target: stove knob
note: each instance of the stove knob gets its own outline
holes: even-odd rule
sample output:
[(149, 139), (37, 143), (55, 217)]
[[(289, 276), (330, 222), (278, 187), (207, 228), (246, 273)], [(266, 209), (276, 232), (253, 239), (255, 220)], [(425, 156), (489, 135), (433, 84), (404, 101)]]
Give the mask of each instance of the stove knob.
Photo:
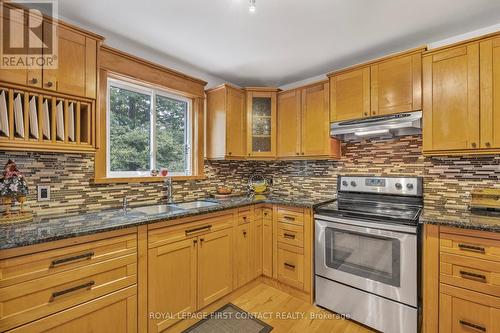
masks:
[(409, 182), (406, 186), (408, 190), (413, 190), (414, 186), (414, 185), (410, 183)]
[(357, 185), (355, 181), (351, 181), (351, 183), (350, 183), (352, 187), (356, 187)]
[(346, 187), (348, 186), (348, 182), (344, 180), (343, 182), (342, 180), (342, 185)]
[(396, 183), (395, 185), (396, 189), (401, 190), (402, 188), (402, 184), (400, 183)]

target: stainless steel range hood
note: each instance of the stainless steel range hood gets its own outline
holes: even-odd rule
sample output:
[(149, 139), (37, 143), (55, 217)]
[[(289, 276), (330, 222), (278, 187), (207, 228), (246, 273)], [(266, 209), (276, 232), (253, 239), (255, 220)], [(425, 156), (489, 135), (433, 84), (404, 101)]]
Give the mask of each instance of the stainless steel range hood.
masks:
[(335, 122), (330, 124), (330, 136), (346, 141), (353, 141), (360, 140), (371, 137), (391, 137), (395, 136), (419, 134), (421, 133), (422, 125), (422, 111), (418, 111), (414, 112), (404, 113), (382, 116), (379, 116), (356, 120)]

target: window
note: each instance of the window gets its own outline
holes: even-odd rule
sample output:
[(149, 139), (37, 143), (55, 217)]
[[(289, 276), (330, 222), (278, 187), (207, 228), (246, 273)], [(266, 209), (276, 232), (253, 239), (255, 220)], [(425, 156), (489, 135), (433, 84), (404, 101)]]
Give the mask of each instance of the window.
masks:
[(169, 175), (178, 176), (192, 176), (191, 141), (191, 120), (192, 100), (185, 97), (139, 85), (113, 79), (108, 79), (107, 146), (107, 177), (130, 177), (151, 176), (151, 170), (167, 169)]

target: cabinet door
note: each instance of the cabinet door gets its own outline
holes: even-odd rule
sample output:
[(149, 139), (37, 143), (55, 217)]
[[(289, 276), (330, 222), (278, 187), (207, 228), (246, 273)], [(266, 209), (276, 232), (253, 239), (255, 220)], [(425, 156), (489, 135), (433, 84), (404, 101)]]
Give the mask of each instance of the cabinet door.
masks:
[(301, 104), (300, 90), (294, 90), (282, 93), (278, 95), (277, 118), (277, 153), (278, 157), (292, 157), (300, 155), (300, 143), (301, 137), (300, 126)]
[(419, 110), (421, 109), (422, 87), (422, 72), (421, 53), (415, 54), (393, 59), (377, 64), (371, 66), (371, 115), (382, 115)]
[(481, 110), (480, 117), (481, 121), (480, 128), (480, 147), (488, 149), (491, 148), (500, 148), (500, 38), (496, 38), (481, 42), (480, 47), (480, 67), (481, 89), (480, 93), (481, 99)]
[(252, 253), (252, 238), (251, 225), (252, 222), (240, 225), (236, 228), (236, 232), (235, 251), (235, 263), (236, 283), (236, 287), (240, 287), (251, 281), (253, 273), (252, 257), (255, 253)]
[[(193, 238), (150, 249), (148, 252), (148, 312), (152, 313), (157, 312), (175, 314), (193, 312), (197, 310), (196, 304), (197, 258), (197, 244), (198, 240)], [(172, 325), (177, 321), (175, 318), (164, 318), (157, 320), (149, 319), (149, 332), (159, 332)]]
[(227, 154), (226, 144), (229, 140), (227, 138), (226, 131), (229, 126), (226, 126), (226, 120), (227, 104), (226, 99), (227, 95), (226, 88), (212, 90), (207, 92), (206, 123), (206, 159), (223, 159)]
[(479, 147), (479, 43), (473, 43), (458, 47), (427, 55), (423, 60), (424, 86), (423, 140), (424, 151), (475, 149)]
[(245, 157), (246, 148), (246, 140), (245, 129), (246, 127), (244, 122), (245, 116), (245, 96), (243, 92), (232, 88), (227, 88), (227, 100), (226, 123), (227, 128), (226, 143), (226, 154), (230, 157)]
[(302, 91), (302, 139), (302, 144), (301, 155), (310, 156), (322, 156), (329, 155), (330, 149), (330, 139), (329, 130), (330, 126), (329, 117), (329, 105), (328, 84), (320, 84), (305, 88)]
[(262, 236), (263, 234), (262, 243), (262, 274), (269, 277), (273, 277), (273, 239), (272, 220), (263, 219), (263, 229)]
[[(43, 69), (43, 88), (53, 90), (62, 93), (92, 98), (96, 97), (96, 72), (97, 42), (93, 40), (60, 25), (57, 25), (56, 33), (58, 40), (58, 63), (56, 69)], [(52, 29), (51, 23), (44, 22), (44, 32)]]
[(330, 116), (332, 121), (337, 121), (353, 119), (365, 117), (370, 115), (370, 68), (366, 67), (330, 77)]
[(233, 288), (233, 247), (232, 228), (214, 232), (199, 237), (198, 258), (198, 308), (202, 308), (227, 294), (231, 292)]
[(67, 310), (59, 312), (8, 331), (10, 333), (36, 333), (40, 332), (49, 333), (85, 332), (100, 333), (133, 333), (137, 332), (137, 303), (136, 286), (133, 286), (76, 306)]
[(272, 158), (276, 156), (276, 92), (256, 92), (252, 91), (247, 94), (247, 154), (249, 157)]
[[(34, 87), (41, 87), (42, 81), (42, 73), (41, 69), (31, 68), (5, 69), (0, 66), (0, 80), (5, 82), (22, 85), (28, 85)], [(14, 38), (14, 35), (23, 36), (25, 29), (28, 29), (27, 22), (27, 17), (22, 10), (18, 12), (12, 10), (8, 11), (6, 7), (3, 12), (2, 23), (4, 27), (9, 26), (10, 28), (10, 36), (6, 36), (7, 32), (5, 29), (2, 29), (2, 41), (7, 40), (7, 38)], [(30, 54), (30, 49), (27, 42), (23, 40), (23, 52), (26, 56)], [(41, 20), (39, 20), (35, 17), (32, 17), (33, 22), (29, 22), (34, 26), (41, 25)], [(32, 40), (29, 46), (32, 48), (41, 47), (41, 40), (38, 46), (36, 42)], [(10, 12), (9, 16), (6, 14)], [(33, 56), (37, 56), (35, 53)]]
[(253, 278), (259, 277), (262, 273), (262, 253), (263, 255), (262, 242), (263, 231), (262, 222), (262, 218), (254, 220), (254, 248), (253, 255), (254, 271)]

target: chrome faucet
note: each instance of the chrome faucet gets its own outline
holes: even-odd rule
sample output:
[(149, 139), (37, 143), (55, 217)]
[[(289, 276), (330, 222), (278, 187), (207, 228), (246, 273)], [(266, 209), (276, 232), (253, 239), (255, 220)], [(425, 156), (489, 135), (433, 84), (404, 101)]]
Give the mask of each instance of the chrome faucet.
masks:
[(128, 200), (126, 196), (124, 196), (123, 199), (123, 209), (126, 213), (128, 206)]
[(172, 178), (170, 177), (166, 177), (165, 180), (165, 188), (167, 192), (167, 203), (173, 203), (173, 195)]

